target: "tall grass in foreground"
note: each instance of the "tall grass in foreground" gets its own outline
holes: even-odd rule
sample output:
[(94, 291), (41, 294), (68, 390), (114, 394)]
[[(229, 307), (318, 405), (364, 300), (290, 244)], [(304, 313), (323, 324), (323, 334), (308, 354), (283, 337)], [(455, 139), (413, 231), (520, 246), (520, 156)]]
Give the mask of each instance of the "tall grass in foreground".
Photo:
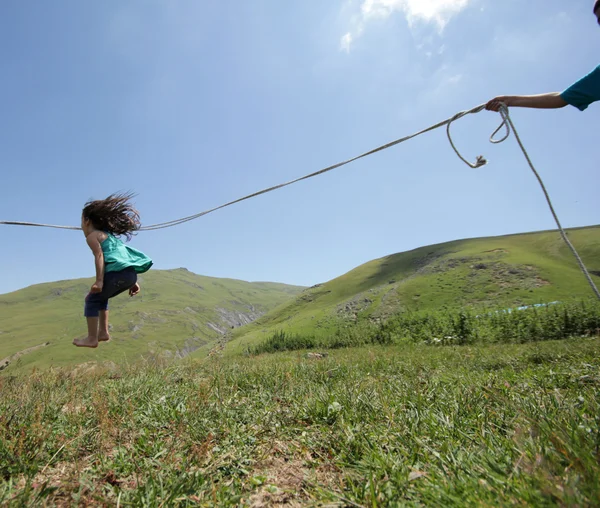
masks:
[(600, 506), (600, 338), (564, 341), (513, 345), (484, 345), (436, 348), (413, 345), (336, 350), (323, 360), (306, 359), (302, 354), (289, 353), (166, 366), (147, 365), (113, 370), (83, 367), (76, 371), (50, 371), (19, 379), (0, 376), (0, 506), (266, 506), (285, 503), (348, 506)]
[(387, 345), (403, 343), (424, 343), (434, 345), (460, 345), (484, 343), (523, 343), (547, 340), (559, 340), (571, 337), (586, 337), (600, 334), (600, 303), (594, 300), (545, 306), (520, 310), (450, 310), (401, 313), (380, 324), (374, 324), (367, 321), (360, 321), (356, 324), (341, 324), (334, 333), (327, 336), (307, 335), (278, 331), (261, 343), (248, 349), (249, 354), (256, 354), (307, 349), (336, 349), (346, 347), (369, 345)]

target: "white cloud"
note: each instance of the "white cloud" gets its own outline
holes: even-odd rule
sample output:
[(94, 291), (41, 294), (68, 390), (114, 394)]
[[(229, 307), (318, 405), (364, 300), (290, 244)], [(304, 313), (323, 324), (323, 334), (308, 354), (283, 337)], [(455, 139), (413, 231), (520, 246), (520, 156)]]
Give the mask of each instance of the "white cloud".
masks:
[(456, 74), (447, 78), (447, 80), (448, 84), (453, 85), (458, 84), (462, 79), (462, 74)]
[(440, 28), (444, 27), (453, 15), (464, 9), (468, 4), (470, 0), (364, 0), (361, 10), (365, 17), (374, 16), (379, 16), (386, 17), (390, 15), (395, 11), (403, 11), (410, 23), (420, 20), (427, 22), (436, 22)]
[(387, 18), (395, 12), (403, 12), (410, 26), (419, 21), (427, 23), (435, 23), (440, 33), (454, 15), (465, 9), (472, 0), (363, 0), (360, 9), (360, 14), (354, 21), (355, 28), (342, 37), (341, 42), (342, 49), (349, 52), (352, 42), (361, 35), (367, 23), (373, 18)]
[(353, 39), (353, 36), (351, 32), (347, 32), (341, 39), (340, 44), (341, 49), (349, 53)]

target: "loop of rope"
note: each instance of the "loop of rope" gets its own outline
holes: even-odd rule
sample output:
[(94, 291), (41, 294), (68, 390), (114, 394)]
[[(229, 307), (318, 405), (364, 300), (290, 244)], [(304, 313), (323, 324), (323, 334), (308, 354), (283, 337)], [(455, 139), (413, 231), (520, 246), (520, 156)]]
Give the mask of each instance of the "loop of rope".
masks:
[(452, 148), (458, 157), (467, 165), (473, 169), (476, 169), (483, 166), (487, 164), (487, 160), (482, 156), (478, 156), (476, 162), (472, 163), (462, 156), (462, 155), (458, 150), (455, 145), (452, 138), (450, 129), (453, 122), (461, 118), (467, 114), (479, 113), (481, 111), (486, 107), (483, 105), (467, 112), (462, 112), (458, 113), (453, 117), (450, 120), (447, 124), (446, 129), (448, 139)]
[[(485, 104), (468, 111), (459, 112), (449, 120), (446, 126), (447, 137), (452, 148), (458, 157), (467, 165), (473, 169), (477, 169), (488, 164), (488, 162), (482, 155), (478, 156), (475, 163), (472, 163), (465, 159), (456, 147), (451, 134), (451, 126), (453, 122), (469, 114), (479, 113), (485, 109)], [(506, 141), (509, 137), (511, 132), (509, 123), (507, 122), (507, 118), (503, 110), (501, 108), (500, 113), (503, 121), (490, 137), (490, 142), (494, 144), (498, 144)], [(505, 135), (500, 139), (495, 139), (496, 134), (505, 126), (506, 131)]]
[[(149, 231), (172, 227), (191, 221), (218, 210), (244, 201), (320, 175), (397, 145), (421, 135), (445, 126), (449, 142), (456, 155), (467, 165), (473, 169), (480, 168), (489, 162), (482, 156), (478, 156), (474, 163), (467, 160), (458, 150), (451, 135), (451, 125), (456, 121), (470, 114), (475, 114), (484, 110), (486, 106), (480, 105), (470, 110), (457, 113), (452, 117), (411, 135), (398, 139), (357, 156), (288, 182), (273, 186), (196, 214), (166, 222), (141, 227), (139, 231)], [(535, 168), (523, 144), (511, 118), (507, 106), (502, 103), (499, 112), (503, 121), (490, 137), (490, 143), (497, 144), (506, 141), (510, 136), (512, 130), (529, 166), (539, 183), (562, 238), (575, 257), (580, 268), (596, 296), (600, 299), (600, 293), (577, 251), (568, 238), (560, 222), (548, 193), (541, 177)], [(0, 225), (8, 225), (41, 227), (72, 230), (80, 230), (81, 228), (74, 226), (64, 226), (29, 222), (7, 221), (0, 221)], [(504, 136), (499, 139), (494, 138), (503, 127), (506, 131)]]
[[(508, 108), (503, 104), (499, 112), (503, 120), (499, 127), (494, 131), (490, 137), (489, 141), (493, 144), (499, 144), (507, 140), (510, 136), (511, 132), (511, 128), (512, 122), (509, 122), (509, 115)], [(501, 130), (504, 125), (506, 132), (504, 136), (500, 139), (495, 139), (496, 134)]]

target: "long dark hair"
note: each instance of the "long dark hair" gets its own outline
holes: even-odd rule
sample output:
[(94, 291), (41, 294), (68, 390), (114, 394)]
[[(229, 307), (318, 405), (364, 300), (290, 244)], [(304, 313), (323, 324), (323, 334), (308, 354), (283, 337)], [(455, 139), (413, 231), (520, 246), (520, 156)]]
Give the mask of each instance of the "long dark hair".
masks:
[(103, 200), (90, 201), (86, 203), (82, 213), (84, 219), (90, 220), (95, 229), (119, 236), (125, 235), (129, 241), (134, 232), (140, 229), (141, 223), (139, 214), (130, 201), (135, 197), (133, 193), (115, 193)]

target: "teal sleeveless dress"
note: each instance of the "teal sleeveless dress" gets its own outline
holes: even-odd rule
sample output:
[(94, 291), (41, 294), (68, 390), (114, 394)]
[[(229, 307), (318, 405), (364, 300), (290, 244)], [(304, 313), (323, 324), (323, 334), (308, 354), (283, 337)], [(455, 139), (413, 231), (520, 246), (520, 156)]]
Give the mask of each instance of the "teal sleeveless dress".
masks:
[(126, 269), (133, 268), (138, 274), (147, 272), (153, 264), (152, 260), (142, 252), (127, 245), (117, 237), (107, 233), (107, 238), (101, 244), (102, 249), (104, 256), (105, 268), (105, 272), (118, 272)]

